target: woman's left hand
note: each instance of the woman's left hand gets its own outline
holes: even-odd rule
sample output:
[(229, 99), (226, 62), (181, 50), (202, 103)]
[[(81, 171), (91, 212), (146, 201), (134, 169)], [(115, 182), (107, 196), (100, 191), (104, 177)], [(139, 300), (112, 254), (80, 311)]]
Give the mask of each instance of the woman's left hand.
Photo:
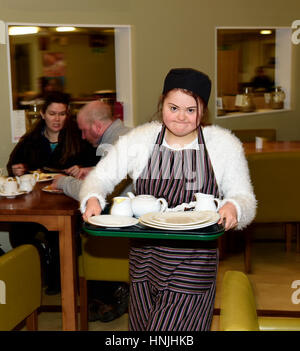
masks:
[(237, 212), (236, 208), (233, 203), (227, 202), (219, 209), (220, 218), (218, 222), (218, 224), (223, 224), (225, 220), (225, 222), (224, 226), (226, 231), (235, 227), (236, 227), (237, 223)]

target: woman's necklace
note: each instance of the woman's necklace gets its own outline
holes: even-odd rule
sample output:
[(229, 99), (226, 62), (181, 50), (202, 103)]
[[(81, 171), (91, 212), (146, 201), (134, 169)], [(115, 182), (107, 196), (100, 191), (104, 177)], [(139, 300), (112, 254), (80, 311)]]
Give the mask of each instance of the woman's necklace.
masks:
[(48, 139), (50, 143), (57, 143), (58, 141), (58, 133), (53, 134), (49, 134), (48, 130), (46, 129), (45, 128), (44, 135), (47, 139)]

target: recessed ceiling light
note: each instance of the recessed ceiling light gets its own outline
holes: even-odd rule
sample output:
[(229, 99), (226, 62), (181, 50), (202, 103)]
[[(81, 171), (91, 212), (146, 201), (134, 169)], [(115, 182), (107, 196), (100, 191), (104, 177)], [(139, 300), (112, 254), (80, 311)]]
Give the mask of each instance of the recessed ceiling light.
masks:
[(11, 26), (13, 27), (9, 27), (9, 35), (18, 35), (33, 34), (37, 33), (39, 31), (39, 27), (27, 26)]
[(59, 32), (65, 32), (74, 31), (77, 29), (74, 27), (70, 26), (66, 26), (64, 27), (56, 27), (56, 31)]
[(261, 29), (260, 34), (264, 35), (268, 35), (272, 33), (272, 31), (270, 30), (262, 30)]

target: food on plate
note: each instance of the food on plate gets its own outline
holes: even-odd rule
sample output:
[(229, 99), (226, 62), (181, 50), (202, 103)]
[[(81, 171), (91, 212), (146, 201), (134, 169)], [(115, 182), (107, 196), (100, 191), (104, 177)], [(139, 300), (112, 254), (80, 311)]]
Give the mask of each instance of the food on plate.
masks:
[(41, 173), (39, 175), (39, 179), (42, 180), (51, 180), (55, 177), (54, 176), (53, 174)]
[(60, 189), (55, 189), (51, 187), (53, 186), (49, 185), (42, 188), (43, 191), (53, 193), (57, 193), (61, 194), (64, 192)]

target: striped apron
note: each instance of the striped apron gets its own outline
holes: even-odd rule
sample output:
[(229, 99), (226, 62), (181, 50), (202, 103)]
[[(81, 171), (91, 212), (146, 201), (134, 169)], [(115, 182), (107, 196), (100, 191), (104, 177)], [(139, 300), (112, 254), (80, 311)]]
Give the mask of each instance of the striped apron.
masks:
[[(218, 253), (216, 241), (155, 240), (148, 240), (142, 239), (133, 241), (130, 253), (130, 271), (131, 285), (129, 311), (129, 329), (136, 331), (191, 331), (210, 330), (213, 313), (218, 261)], [(198, 128), (198, 138), (199, 150), (186, 149), (182, 150), (171, 150), (163, 145), (165, 126), (163, 126), (161, 131), (157, 138), (156, 144), (147, 165), (136, 182), (136, 194), (150, 194), (156, 197), (164, 197), (167, 201), (170, 208), (174, 207), (184, 202), (194, 201), (194, 194), (198, 192), (213, 194), (219, 198), (219, 193), (212, 166), (205, 145), (201, 127)]]

